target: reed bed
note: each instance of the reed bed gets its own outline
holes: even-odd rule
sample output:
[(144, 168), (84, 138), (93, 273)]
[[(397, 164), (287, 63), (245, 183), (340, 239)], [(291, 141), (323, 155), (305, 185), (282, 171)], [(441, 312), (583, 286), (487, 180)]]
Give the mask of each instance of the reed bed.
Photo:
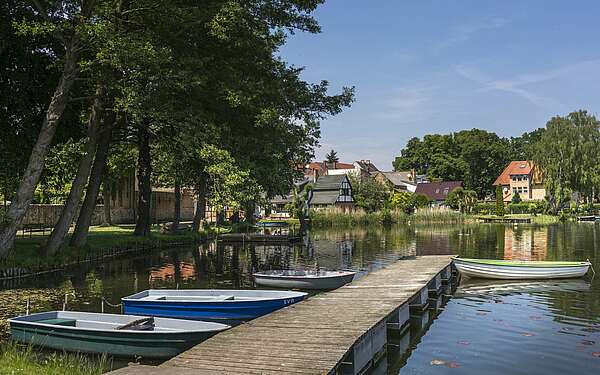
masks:
[(336, 207), (319, 210), (314, 210), (310, 212), (311, 225), (315, 227), (347, 227), (365, 225), (381, 225), (399, 223), (430, 223), (437, 224), (475, 222), (475, 217), (448, 209), (444, 208), (425, 208), (416, 210), (416, 212), (410, 214), (400, 210), (384, 210), (368, 213), (361, 209), (356, 209), (352, 211), (347, 211)]

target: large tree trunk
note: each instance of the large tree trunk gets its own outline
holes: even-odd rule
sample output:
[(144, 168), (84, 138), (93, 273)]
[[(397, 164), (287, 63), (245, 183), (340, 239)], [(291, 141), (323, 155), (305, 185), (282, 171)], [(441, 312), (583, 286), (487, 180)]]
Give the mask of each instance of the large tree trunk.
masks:
[(49, 255), (55, 254), (62, 244), (76, 213), (84, 189), (89, 178), (98, 139), (98, 132), (104, 104), (104, 89), (100, 84), (96, 91), (88, 124), (88, 138), (83, 155), (80, 160), (76, 176), (71, 187), (67, 200), (62, 210), (59, 218), (45, 246), (46, 253)]
[(75, 229), (70, 241), (70, 246), (81, 247), (87, 243), (87, 238), (98, 196), (103, 175), (105, 170), (111, 138), (112, 132), (116, 117), (113, 110), (105, 111), (104, 125), (99, 134), (96, 154), (92, 168), (86, 192), (84, 201), (80, 210)]
[(137, 214), (136, 226), (134, 231), (134, 235), (139, 236), (148, 236), (150, 233), (150, 227), (151, 223), (150, 216), (151, 188), (151, 166), (150, 143), (150, 135), (147, 127), (148, 123), (143, 123), (138, 132), (138, 146), (139, 150), (138, 159), (138, 169), (137, 173), (139, 193), (138, 197)]
[(62, 75), (49, 105), (36, 142), (31, 152), (30, 158), (15, 197), (10, 206), (7, 215), (7, 222), (3, 225), (0, 235), (0, 258), (4, 258), (13, 246), (17, 230), (20, 225), (33, 198), (33, 194), (43, 169), (47, 153), (55, 133), (57, 125), (63, 114), (68, 101), (68, 96), (79, 73), (79, 38), (76, 34), (67, 46)]
[(105, 174), (104, 180), (102, 184), (103, 189), (102, 191), (102, 195), (104, 203), (104, 220), (103, 225), (108, 226), (113, 225), (112, 221), (111, 210), (111, 186)]
[(196, 205), (193, 222), (193, 232), (199, 232), (202, 221), (205, 219), (207, 183), (206, 178), (202, 178), (196, 187)]
[(245, 203), (245, 221), (249, 224), (254, 225), (255, 223), (255, 219), (254, 215), (256, 208), (256, 202), (253, 200), (251, 200)]
[(174, 204), (174, 215), (173, 222), (171, 228), (171, 232), (176, 232), (179, 226), (181, 218), (181, 185), (180, 181), (177, 177), (175, 181), (174, 194), (175, 201)]

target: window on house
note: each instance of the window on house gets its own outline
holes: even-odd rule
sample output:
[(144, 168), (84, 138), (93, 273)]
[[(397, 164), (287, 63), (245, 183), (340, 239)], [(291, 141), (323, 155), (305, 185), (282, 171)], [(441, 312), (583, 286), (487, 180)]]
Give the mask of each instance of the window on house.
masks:
[(445, 188), (444, 191), (444, 195), (448, 195), (449, 191), (449, 188)]
[(440, 190), (439, 188), (437, 189), (436, 190), (436, 194), (439, 194)]
[(516, 193), (517, 193), (517, 188), (515, 187), (512, 188), (513, 194)]

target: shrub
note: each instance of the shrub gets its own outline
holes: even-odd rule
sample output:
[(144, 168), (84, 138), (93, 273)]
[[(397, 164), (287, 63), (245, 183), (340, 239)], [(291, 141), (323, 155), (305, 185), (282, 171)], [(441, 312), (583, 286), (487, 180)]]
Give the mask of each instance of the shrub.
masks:
[(413, 194), (412, 195), (412, 203), (415, 208), (425, 208), (430, 206), (431, 204), (431, 200), (425, 195), (417, 193)]
[(515, 192), (512, 197), (511, 202), (512, 203), (517, 204), (522, 202), (522, 200), (519, 193)]
[(497, 187), (496, 185), (496, 215), (499, 216), (504, 216), (504, 206), (502, 188), (499, 184)]

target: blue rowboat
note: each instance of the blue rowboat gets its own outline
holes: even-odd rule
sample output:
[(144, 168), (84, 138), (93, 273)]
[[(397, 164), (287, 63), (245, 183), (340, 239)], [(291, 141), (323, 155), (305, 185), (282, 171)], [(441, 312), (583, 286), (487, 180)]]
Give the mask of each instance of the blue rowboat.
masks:
[(303, 300), (308, 294), (301, 292), (261, 290), (198, 290), (148, 290), (126, 297), (122, 298), (124, 313), (129, 314), (177, 318), (185, 319), (235, 323), (250, 320)]
[(223, 324), (207, 322), (192, 322), (184, 320), (124, 315), (63, 311), (51, 311), (12, 318), (8, 320), (12, 338), (17, 341), (54, 349), (85, 353), (104, 354), (121, 357), (170, 358), (230, 327)]

